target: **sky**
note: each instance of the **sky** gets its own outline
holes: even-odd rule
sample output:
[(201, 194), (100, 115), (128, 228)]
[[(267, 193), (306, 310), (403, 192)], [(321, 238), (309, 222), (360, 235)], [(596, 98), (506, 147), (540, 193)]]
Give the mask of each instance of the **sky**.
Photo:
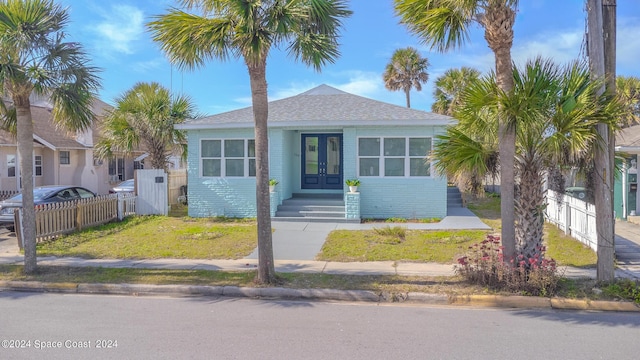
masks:
[[(70, 23), (66, 30), (69, 41), (80, 42), (91, 59), (91, 64), (101, 69), (102, 86), (99, 95), (102, 100), (113, 105), (118, 97), (139, 82), (158, 82), (176, 94), (187, 95), (195, 104), (200, 115), (210, 115), (251, 106), (250, 84), (246, 67), (241, 59), (212, 60), (203, 67), (192, 71), (180, 71), (170, 63), (146, 29), (146, 23), (179, 4), (172, 0), (56, 0), (70, 12)], [(469, 40), (461, 49), (442, 54), (431, 49), (408, 31), (395, 14), (392, 0), (350, 0), (349, 7), (355, 13), (346, 20), (339, 40), (341, 57), (318, 72), (295, 60), (277, 48), (272, 49), (267, 64), (268, 93), (270, 101), (296, 95), (324, 83), (350, 93), (389, 103), (406, 106), (403, 92), (391, 92), (384, 87), (382, 74), (394, 51), (409, 46), (417, 48), (422, 56), (429, 60), (428, 79), (421, 92), (411, 91), (412, 108), (430, 111), (435, 80), (448, 69), (469, 66), (486, 73), (494, 68), (494, 56), (483, 37), (483, 30), (477, 24), (471, 27)], [(551, 58), (560, 65), (585, 56), (584, 37), (586, 23), (585, 0), (520, 0), (514, 30), (515, 36), (512, 51), (513, 62), (521, 64), (538, 56)], [(617, 75), (640, 77), (640, 0), (617, 0)]]

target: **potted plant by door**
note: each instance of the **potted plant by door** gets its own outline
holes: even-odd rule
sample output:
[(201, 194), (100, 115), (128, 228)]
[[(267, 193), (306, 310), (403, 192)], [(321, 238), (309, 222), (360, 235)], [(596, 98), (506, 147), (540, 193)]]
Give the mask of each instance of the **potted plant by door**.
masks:
[(345, 182), (348, 187), (349, 185), (349, 192), (354, 193), (358, 191), (358, 187), (360, 184), (360, 180), (358, 179), (347, 179)]
[(279, 183), (275, 178), (274, 180), (273, 178), (269, 180), (269, 188), (270, 192), (274, 192), (275, 190), (275, 186)]

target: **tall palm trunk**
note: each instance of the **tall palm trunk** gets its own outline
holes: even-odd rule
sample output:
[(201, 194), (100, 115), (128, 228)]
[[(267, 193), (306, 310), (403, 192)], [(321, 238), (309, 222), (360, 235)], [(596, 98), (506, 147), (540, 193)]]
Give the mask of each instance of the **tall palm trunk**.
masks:
[(404, 90), (406, 98), (406, 102), (407, 108), (409, 108), (411, 107), (410, 98), (410, 88), (405, 88)]
[(275, 270), (272, 245), (272, 234), (270, 210), (269, 177), (268, 125), (268, 101), (266, 75), (266, 56), (254, 64), (247, 62), (249, 72), (252, 95), (252, 102), (255, 130), (256, 174), (257, 223), (258, 239), (258, 283), (275, 283)]
[(543, 176), (541, 170), (541, 166), (540, 159), (535, 155), (535, 151), (531, 151), (518, 159), (517, 163), (519, 176), (520, 180), (519, 193), (516, 199), (515, 214), (518, 225), (516, 228), (516, 250), (518, 254), (524, 255), (525, 259), (529, 259), (540, 253), (542, 248), (544, 217), (543, 208), (545, 201), (543, 190)]
[[(28, 95), (18, 95), (13, 98), (16, 109), (17, 117), (17, 131), (18, 153), (20, 167), (17, 176), (21, 181), (22, 203), (23, 211), (21, 232), (24, 246), (24, 260), (25, 266), (24, 271), (28, 274), (35, 272), (37, 265), (35, 230), (35, 214), (33, 188), (33, 126), (32, 117), (30, 109), (30, 101)], [(29, 188), (29, 192), (24, 190)]]
[[(501, 237), (504, 248), (503, 252), (506, 260), (512, 259), (516, 255), (515, 238), (515, 232), (514, 195), (515, 183), (514, 160), (516, 152), (516, 138), (515, 119), (502, 115), (499, 120), (499, 127), (498, 131), (499, 139), (500, 185), (501, 203), (501, 216), (502, 222)], [(513, 39), (513, 25), (515, 21), (515, 11), (505, 4), (492, 4), (486, 9), (484, 18), (482, 22), (485, 29), (485, 38), (495, 57), (496, 79), (498, 87), (506, 93), (510, 93), (514, 86), (511, 50)]]

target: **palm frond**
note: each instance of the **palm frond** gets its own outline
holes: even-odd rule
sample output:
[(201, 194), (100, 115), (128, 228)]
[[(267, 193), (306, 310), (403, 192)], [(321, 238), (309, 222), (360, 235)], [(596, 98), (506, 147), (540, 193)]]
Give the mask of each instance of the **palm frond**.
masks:
[(410, 32), (418, 36), (424, 43), (441, 52), (459, 48), (469, 40), (469, 26), (475, 19), (477, 12), (480, 8), (477, 1), (430, 0), (395, 0), (395, 9), (403, 24), (408, 28)]

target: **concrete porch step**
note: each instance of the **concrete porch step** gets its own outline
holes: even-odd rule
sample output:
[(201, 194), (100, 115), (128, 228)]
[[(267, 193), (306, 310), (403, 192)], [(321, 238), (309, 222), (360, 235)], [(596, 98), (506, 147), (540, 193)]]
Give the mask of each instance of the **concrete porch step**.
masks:
[(278, 220), (286, 218), (299, 219), (330, 219), (334, 221), (345, 218), (345, 206), (343, 194), (333, 194), (293, 194), (293, 198), (285, 199), (278, 207), (275, 215), (274, 220)]
[(357, 224), (361, 223), (360, 219), (353, 219), (330, 217), (306, 217), (298, 216), (296, 217), (277, 217), (271, 218), (273, 222), (311, 222), (317, 223), (316, 222), (341, 223), (353, 223)]
[(333, 218), (345, 218), (345, 211), (308, 211), (304, 210), (296, 211), (285, 211), (277, 210), (276, 213), (276, 217), (310, 217)]
[(278, 206), (278, 211), (316, 211), (323, 212), (321, 211), (332, 212), (340, 212), (344, 213), (344, 205), (339, 206), (321, 205), (292, 205), (289, 203)]
[(447, 189), (447, 206), (450, 207), (463, 207), (462, 196), (460, 191), (457, 187), (453, 186), (449, 186)]
[(295, 206), (300, 207), (309, 206), (344, 207), (344, 200), (328, 199), (310, 199), (295, 198), (291, 199), (284, 199), (281, 206)]

